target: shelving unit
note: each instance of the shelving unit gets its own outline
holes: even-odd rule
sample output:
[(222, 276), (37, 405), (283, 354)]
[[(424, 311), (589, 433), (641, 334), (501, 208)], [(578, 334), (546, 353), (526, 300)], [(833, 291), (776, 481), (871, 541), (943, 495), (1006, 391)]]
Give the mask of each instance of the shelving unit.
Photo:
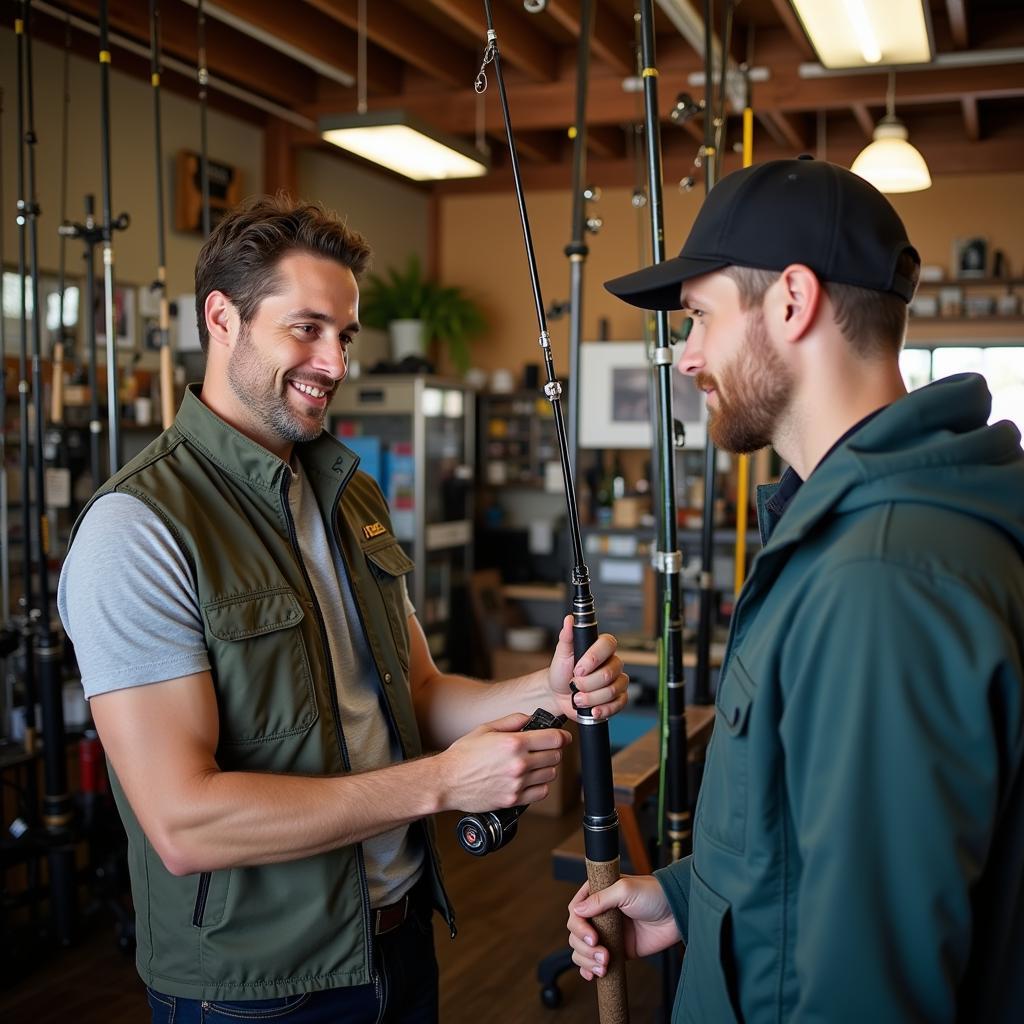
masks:
[(505, 394), (486, 394), (480, 396), (480, 435), (479, 448), (481, 463), (480, 479), (485, 485), (496, 486), (508, 485), (532, 488), (543, 488), (545, 484), (546, 465), (559, 460), (553, 414), (550, 403), (536, 391), (521, 391)]

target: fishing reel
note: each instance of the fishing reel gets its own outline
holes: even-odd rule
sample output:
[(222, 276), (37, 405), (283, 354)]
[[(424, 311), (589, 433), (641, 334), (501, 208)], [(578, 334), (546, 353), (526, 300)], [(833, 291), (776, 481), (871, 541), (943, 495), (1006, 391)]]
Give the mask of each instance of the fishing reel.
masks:
[[(460, 844), (465, 851), (474, 856), (483, 856), (502, 848), (514, 839), (518, 830), (518, 819), (529, 805), (519, 805), (509, 808), (464, 815), (456, 824), (456, 833)], [(537, 709), (520, 731), (526, 731), (561, 727), (566, 721), (566, 715), (553, 715), (542, 709)]]

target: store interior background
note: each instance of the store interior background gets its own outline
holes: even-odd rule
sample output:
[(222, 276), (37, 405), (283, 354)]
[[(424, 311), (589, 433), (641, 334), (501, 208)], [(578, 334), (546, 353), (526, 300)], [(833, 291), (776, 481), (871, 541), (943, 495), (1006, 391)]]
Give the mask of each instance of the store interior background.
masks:
[[(515, 199), (510, 188), (476, 185), (415, 186), (319, 147), (276, 151), (274, 130), (214, 108), (209, 115), (210, 156), (240, 169), (245, 196), (275, 190), (288, 178), (296, 194), (338, 211), (372, 243), (375, 271), (403, 265), (412, 254), (443, 282), (463, 288), (483, 307), (490, 327), (472, 348), (472, 364), (493, 381), (495, 371), (508, 371), (516, 391), (522, 388), (527, 366), (541, 362)], [(557, 488), (487, 486), (486, 437), (477, 418), (471, 511), (477, 542), (488, 529), (519, 530), (530, 554), (531, 579), (502, 580), (499, 618), (544, 626), (549, 632), (539, 651), (495, 663), (479, 630), (464, 649), (448, 650), (453, 667), (475, 671), (530, 668), (542, 663), (561, 618), (565, 559), (558, 540), (564, 518), (564, 498)], [(954, 245), (962, 238), (983, 237), (991, 252), (1001, 250), (1014, 291), (1024, 300), (1024, 137), (1001, 140), (1008, 157), (999, 171), (939, 173), (925, 192), (891, 197), (925, 263), (939, 265), (953, 278)], [(111, 82), (113, 208), (131, 214), (131, 227), (115, 237), (117, 285), (145, 288), (155, 276), (155, 224), (150, 88), (144, 80), (119, 70), (115, 61)], [(632, 186), (620, 180), (606, 184), (597, 169), (591, 177), (603, 192), (594, 210), (604, 221), (599, 233), (588, 238), (584, 299), (584, 342), (639, 340), (643, 335), (642, 315), (607, 295), (601, 282), (649, 262), (646, 212), (631, 205)], [(1002, 393), (1000, 409), (1024, 428), (1024, 313), (999, 318), (911, 323), (907, 348), (949, 350), (934, 363), (945, 371), (978, 366), (978, 348), (1001, 350), (987, 370)], [(55, 278), (59, 259), (60, 144), (62, 51), (48, 42), (35, 42), (41, 277)], [(69, 217), (80, 220), (84, 194), (101, 195), (98, 78), (95, 62), (77, 54), (71, 58)], [(0, 33), (0, 85), (3, 107), (4, 308), (10, 369), (18, 335), (17, 234), (8, 212), (15, 202), (15, 36), (5, 27)], [(571, 197), (567, 171), (564, 185), (529, 187), (527, 194), (541, 280), (548, 303), (568, 297), (568, 262), (563, 252), (570, 235)], [(641, 489), (649, 452), (606, 450), (598, 470), (591, 451), (580, 455), (580, 485), (588, 527), (596, 527), (594, 486), (619, 469), (627, 497)], [(194, 100), (166, 90), (163, 99), (164, 152), (169, 172), (174, 153), (198, 146), (198, 107)], [(167, 234), (167, 292), (172, 299), (191, 294), (199, 237), (170, 229)], [(629, 671), (642, 685), (634, 690), (635, 707), (616, 727), (617, 746), (628, 743), (654, 722), (650, 648)], [(684, 193), (669, 179), (665, 185), (666, 244), (670, 255), (678, 250), (701, 204), (703, 186)], [(389, 355), (386, 333), (367, 329), (353, 350), (361, 374), (341, 387), (356, 388), (368, 382), (371, 368)], [(724, 548), (732, 546), (734, 467), (723, 457), (721, 523)], [(563, 380), (568, 372), (568, 316), (550, 322), (554, 364)], [(472, 596), (463, 594), (440, 607), (449, 620), (473, 611)], [(16, 373), (8, 372), (8, 432), (17, 431)], [(67, 274), (80, 280), (80, 244), (67, 243)], [(683, 485), (696, 478), (701, 457), (696, 451), (684, 457)], [(130, 356), (133, 367), (156, 374), (156, 352)], [(755, 460), (755, 478), (767, 479), (780, 468), (770, 459)], [(571, 786), (552, 801), (556, 815), (572, 800)], [(445, 380), (453, 373), (443, 351), (433, 352)], [(979, 289), (996, 297), (1008, 290), (1001, 285)], [(830, 158), (827, 135), (823, 146), (809, 151)], [(730, 602), (723, 594), (722, 627)], [(681, 503), (700, 507), (691, 493)]]

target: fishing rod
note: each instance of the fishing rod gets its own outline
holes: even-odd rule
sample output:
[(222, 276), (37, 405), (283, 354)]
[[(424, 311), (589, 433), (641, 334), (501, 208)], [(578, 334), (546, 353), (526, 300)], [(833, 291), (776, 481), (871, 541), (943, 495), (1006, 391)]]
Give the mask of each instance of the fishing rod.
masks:
[[(690, 852), (692, 836), (689, 805), (685, 686), (682, 645), (684, 614), (680, 593), (682, 555), (678, 545), (673, 400), (672, 388), (673, 354), (668, 311), (655, 313), (655, 338), (652, 360), (656, 382), (657, 411), (655, 419), (656, 450), (660, 490), (659, 543), (652, 559), (658, 576), (662, 612), (659, 645), (659, 697), (662, 710), (661, 814), (671, 862), (677, 861)], [(652, 0), (640, 0), (641, 47), (650, 220), (653, 263), (661, 263), (666, 259), (663, 216), (662, 165), (657, 88), (658, 73), (655, 61), (654, 17)]]
[[(695, 703), (709, 705), (712, 701), (710, 684), (711, 668), (711, 643), (715, 618), (714, 557), (714, 517), (716, 482), (716, 450), (709, 431), (705, 442), (703, 511), (701, 541), (701, 569), (699, 577), (699, 615), (697, 641), (697, 660), (695, 684)], [(722, 41), (722, 63), (721, 111), (716, 115), (714, 80), (713, 33), (712, 26), (713, 0), (704, 0), (705, 44), (704, 64), (705, 102), (703, 159), (705, 172), (705, 193), (709, 193), (717, 182), (721, 165), (720, 143), (725, 121), (725, 76), (732, 17), (732, 0), (726, 0), (725, 23), (726, 31)]]
[[(83, 257), (86, 269), (86, 277), (84, 301), (86, 333), (86, 343), (90, 405), (89, 431), (90, 443), (90, 471), (93, 490), (97, 489), (105, 478), (102, 469), (102, 439), (103, 423), (100, 417), (96, 319), (95, 315), (96, 301), (95, 247), (103, 242), (103, 226), (97, 223), (95, 216), (95, 201), (93, 195), (86, 195), (85, 200), (85, 222), (65, 222), (59, 226), (58, 231), (62, 236), (81, 239), (84, 244)], [(127, 227), (129, 217), (122, 213), (112, 226), (116, 229)]]
[(108, 0), (99, 0), (99, 41), (102, 186), (104, 291), (105, 306), (108, 442), (109, 460), (108, 471), (112, 475), (120, 468), (122, 451), (120, 418), (119, 377), (116, 342), (117, 330), (114, 301), (114, 259), (113, 234), (116, 227), (112, 220), (111, 200), (110, 111), (109, 76), (110, 66)]
[[(573, 653), (577, 661), (598, 638), (597, 614), (584, 555), (565, 425), (560, 400), (562, 387), (555, 375), (545, 312), (502, 68), (501, 56), (493, 20), (491, 0), (484, 0), (488, 39), (474, 88), (480, 94), (487, 88), (486, 67), (492, 63), (498, 89), (523, 235), (547, 380), (543, 391), (551, 405), (560, 453), (574, 563), (572, 573)], [(588, 879), (592, 893), (605, 889), (619, 878), (619, 825), (614, 800), (608, 720), (595, 718), (588, 707), (576, 711), (580, 734), (581, 768), (584, 802), (583, 828)], [(619, 1024), (628, 1020), (623, 922), (621, 912), (614, 908), (592, 919), (602, 944), (610, 951), (608, 972), (596, 980), (600, 1022), (604, 1024)]]
[[(0, 612), (0, 630), (4, 631), (6, 641), (10, 611), (10, 579), (8, 501), (8, 484), (6, 451), (7, 398), (6, 394), (7, 374), (7, 356), (6, 317), (0, 304), (0, 598), (2, 605)], [(3, 189), (4, 164), (3, 151), (3, 90), (0, 88), (0, 290), (2, 290), (3, 260), (5, 245), (6, 200)], [(4, 706), (9, 711), (9, 704)]]
[(157, 277), (150, 289), (158, 294), (159, 304), (160, 394), (162, 424), (165, 430), (172, 425), (174, 417), (174, 384), (169, 331), (169, 304), (167, 296), (162, 142), (160, 87), (161, 70), (160, 61), (160, 17), (158, 0), (149, 0), (151, 39), (151, 79), (154, 111), (158, 262)]
[(26, 119), (25, 146), (28, 159), (28, 200), (24, 209), (28, 231), (33, 315), (32, 322), (32, 373), (35, 414), (34, 465), (35, 493), (38, 517), (34, 548), (39, 590), (38, 608), (31, 613), (35, 616), (35, 649), (39, 665), (39, 688), (43, 719), (44, 794), (42, 808), (42, 822), (49, 835), (48, 858), (51, 906), (57, 938), (64, 946), (71, 942), (75, 904), (74, 849), (67, 832), (74, 816), (68, 785), (59, 638), (53, 631), (50, 610), (49, 563), (49, 524), (45, 514), (45, 494), (43, 388), (41, 365), (42, 308), (39, 301), (38, 219), (40, 212), (36, 190), (35, 128), (30, 7), (28, 0), (21, 0), (24, 31)]
[[(23, 591), (20, 599), (21, 611), (16, 619), (21, 639), (24, 710), (24, 749), (31, 755), (36, 751), (38, 729), (36, 713), (37, 698), (35, 657), (32, 612), (34, 601), (34, 580), (32, 560), (33, 515), (30, 486), (30, 421), (29, 412), (30, 386), (28, 376), (28, 300), (27, 238), (28, 206), (25, 189), (25, 40), (24, 1), (15, 22), (17, 50), (16, 64), (17, 80), (17, 185), (18, 267), (20, 298), (20, 330), (18, 364), (19, 418), (19, 459), (21, 502)], [(34, 820), (38, 804), (38, 795), (35, 772), (29, 772), (26, 781), (26, 807)], [(33, 314), (38, 319), (38, 308)]]
[[(51, 423), (58, 429), (63, 424), (64, 412), (64, 335), (66, 272), (66, 238), (61, 234), (59, 248), (58, 296), (58, 313), (56, 334), (52, 341), (51, 350), (52, 371), (51, 376)], [(70, 14), (65, 12), (65, 42), (63, 55), (62, 96), (62, 155), (60, 197), (60, 222), (64, 223), (67, 218), (68, 148), (69, 113), (70, 101), (69, 74), (71, 36)]]
[(590, 53), (593, 28), (593, 0), (583, 0), (580, 10), (579, 46), (578, 50), (575, 119), (569, 134), (573, 141), (572, 188), (572, 237), (564, 252), (570, 262), (569, 389), (568, 416), (568, 446), (570, 466), (577, 472), (580, 377), (579, 368), (583, 318), (583, 271), (589, 251), (585, 237), (588, 230), (595, 231), (600, 223), (597, 219), (587, 221), (586, 206), (589, 199), (597, 199), (598, 193), (594, 187), (585, 187), (587, 130), (586, 123), (586, 108)]
[(206, 23), (203, 0), (197, 0), (197, 79), (199, 87), (198, 95), (200, 112), (200, 171), (202, 202), (202, 228), (204, 238), (208, 238), (211, 230), (207, 112), (207, 89), (209, 77), (206, 59)]

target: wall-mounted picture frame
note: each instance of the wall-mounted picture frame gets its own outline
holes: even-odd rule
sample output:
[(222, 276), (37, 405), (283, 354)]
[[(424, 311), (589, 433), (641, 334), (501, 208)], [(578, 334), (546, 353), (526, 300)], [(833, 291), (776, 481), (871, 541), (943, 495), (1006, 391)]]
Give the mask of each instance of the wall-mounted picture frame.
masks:
[(990, 275), (988, 242), (986, 238), (977, 236), (954, 239), (953, 248), (953, 264), (957, 278), (983, 278)]
[[(650, 407), (650, 365), (643, 340), (622, 342), (586, 342), (580, 346), (580, 391), (579, 444), (581, 448), (646, 449), (652, 445), (652, 413)], [(673, 417), (684, 430), (684, 446), (689, 449), (704, 448), (706, 433), (706, 401), (691, 379), (673, 370)]]

